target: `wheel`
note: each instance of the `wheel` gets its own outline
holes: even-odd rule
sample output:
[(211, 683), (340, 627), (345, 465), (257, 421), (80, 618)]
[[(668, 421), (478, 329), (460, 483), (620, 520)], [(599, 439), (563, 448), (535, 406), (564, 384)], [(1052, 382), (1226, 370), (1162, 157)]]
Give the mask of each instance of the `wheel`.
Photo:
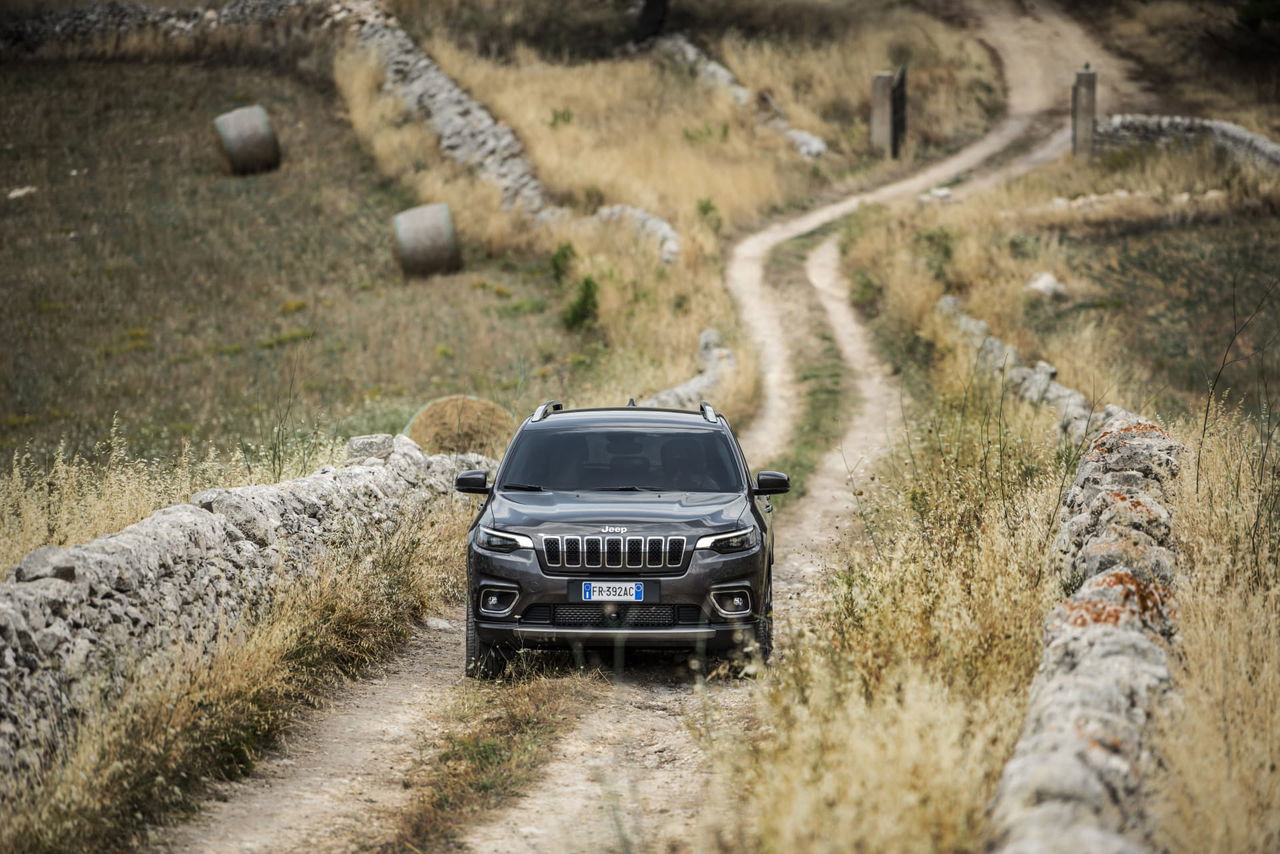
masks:
[(468, 604), (465, 621), (466, 628), (465, 675), (470, 678), (481, 679), (495, 679), (502, 675), (506, 662), (499, 648), (480, 639), (477, 633), (473, 608)]
[(766, 580), (762, 606), (756, 623), (755, 632), (756, 645), (762, 661), (768, 663), (773, 650), (772, 583), (771, 576)]

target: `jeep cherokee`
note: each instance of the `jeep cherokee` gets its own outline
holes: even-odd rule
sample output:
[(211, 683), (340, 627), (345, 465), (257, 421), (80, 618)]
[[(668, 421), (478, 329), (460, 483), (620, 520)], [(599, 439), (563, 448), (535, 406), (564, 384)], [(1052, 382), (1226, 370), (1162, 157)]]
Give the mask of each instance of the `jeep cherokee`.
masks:
[(486, 496), (468, 535), (466, 637), (466, 673), (474, 677), (493, 677), (502, 671), (508, 650), (521, 647), (690, 648), (702, 653), (755, 646), (764, 659), (771, 653), (773, 532), (768, 496), (790, 490), (787, 475), (762, 471), (752, 482), (744, 455), (726, 419), (705, 402), (695, 411), (626, 407), (567, 410), (555, 400), (542, 405), (519, 427), (490, 485), (488, 471), (467, 471), (456, 477), (457, 491)]

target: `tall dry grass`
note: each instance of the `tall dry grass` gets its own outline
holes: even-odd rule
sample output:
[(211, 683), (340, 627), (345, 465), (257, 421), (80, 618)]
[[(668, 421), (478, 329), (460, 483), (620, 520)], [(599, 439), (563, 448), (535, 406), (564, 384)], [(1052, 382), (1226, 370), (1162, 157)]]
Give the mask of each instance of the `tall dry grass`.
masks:
[(1210, 409), (1208, 421), (1183, 423), (1177, 432), (1190, 451), (1173, 498), (1181, 570), (1177, 595), (1178, 641), (1172, 658), (1174, 685), (1178, 692), (1158, 721), (1153, 749), (1161, 761), (1153, 782), (1153, 824), (1161, 847), (1178, 852), (1270, 852), (1280, 846), (1280, 640), (1280, 462), (1276, 457), (1274, 421), (1262, 426), (1239, 411), (1218, 405)]
[(905, 434), (859, 499), (859, 513), (838, 546), (825, 556), (831, 580), (806, 594), (816, 605), (795, 628), (780, 660), (765, 674), (756, 697), (753, 726), (721, 734), (721, 769), (734, 788), (719, 795), (738, 803), (732, 814), (748, 817), (740, 828), (716, 828), (725, 848), (766, 851), (902, 851), (983, 849), (985, 809), (1020, 728), (1026, 688), (1037, 665), (1043, 616), (1062, 590), (1045, 564), (1045, 551), (1066, 472), (1060, 447), (1050, 438), (1049, 415), (1002, 399), (999, 388), (983, 387), (965, 356), (949, 355), (931, 373), (939, 397), (915, 411)]
[(279, 591), (274, 606), (254, 623), (224, 637), (211, 657), (196, 649), (175, 648), (138, 665), (120, 696), (108, 696), (77, 724), (75, 737), (44, 775), (13, 781), (0, 793), (0, 849), (27, 852), (131, 850), (146, 839), (146, 824), (190, 807), (208, 780), (236, 778), (251, 769), (257, 756), (332, 685), (389, 654), (408, 636), (415, 619), (427, 611), (461, 601), (465, 583), (460, 547), (471, 510), (459, 502), (435, 506), (428, 523), (422, 518), (404, 520), (394, 534), (379, 538), (356, 532), (318, 565), (315, 574)]
[[(1059, 368), (1059, 380), (1097, 399), (1122, 404), (1139, 411), (1178, 414), (1196, 408), (1207, 379), (1187, 383), (1186, 374), (1215, 363), (1227, 336), (1218, 334), (1231, 322), (1231, 279), (1239, 280), (1238, 306), (1252, 306), (1268, 284), (1263, 270), (1280, 190), (1276, 176), (1241, 165), (1211, 146), (1119, 149), (1088, 165), (1067, 160), (957, 205), (920, 205), (913, 209), (868, 210), (850, 222), (844, 242), (845, 268), (855, 288), (851, 298), (874, 317), (873, 325), (892, 357), (905, 366), (932, 346), (931, 320), (939, 296), (959, 293), (970, 312), (991, 324), (993, 333), (1018, 347), (1025, 361), (1043, 358)], [(1208, 259), (1232, 230), (1251, 236), (1241, 242), (1257, 259), (1247, 262), (1229, 252), (1206, 266), (1221, 277), (1206, 278), (1185, 265), (1157, 263), (1159, 255), (1177, 251)], [(1059, 305), (1026, 294), (1023, 287), (1039, 272), (1050, 272), (1066, 284), (1070, 298)], [(1185, 354), (1165, 353), (1160, 342), (1186, 341)], [(1118, 192), (1129, 194), (1081, 206), (1077, 200)], [(1142, 267), (1152, 271), (1135, 291), (1129, 287)], [(1089, 270), (1118, 272), (1107, 286)], [(1123, 270), (1120, 261), (1134, 264), (1135, 270)], [(1264, 337), (1265, 321), (1253, 331)]]
[(37, 460), (28, 454), (15, 454), (6, 470), (0, 471), (0, 568), (4, 574), (26, 554), (41, 546), (83, 543), (141, 520), (159, 508), (188, 500), (195, 492), (215, 486), (228, 487), (301, 476), (336, 459), (340, 449), (335, 441), (309, 433), (278, 436), (275, 447), (245, 446), (239, 455), (231, 456), (210, 445), (198, 450), (186, 445), (171, 459), (142, 458), (132, 452), (128, 442), (114, 426), (108, 440), (87, 456), (59, 447), (49, 460)]
[[(740, 355), (738, 376), (717, 394), (717, 405), (734, 415), (748, 415), (754, 395), (752, 356), (736, 339), (737, 323), (728, 299), (719, 284), (711, 237), (702, 245), (685, 243), (680, 261), (670, 269), (660, 265), (655, 243), (637, 234), (629, 221), (601, 222), (578, 218), (537, 227), (520, 212), (502, 209), (499, 191), (446, 161), (429, 129), (420, 121), (409, 121), (402, 102), (383, 88), (384, 78), (372, 56), (354, 49), (340, 52), (334, 72), (357, 134), (384, 173), (407, 185), (422, 202), (449, 202), (464, 238), (476, 240), (494, 254), (513, 250), (550, 255), (562, 246), (573, 247), (553, 301), (563, 306), (572, 299), (580, 282), (589, 276), (598, 286), (598, 310), (585, 329), (580, 359), (559, 366), (551, 359), (532, 370), (538, 387), (572, 405), (616, 405), (683, 381), (696, 371), (695, 359), (698, 334), (707, 327), (721, 328)], [(575, 363), (590, 370), (573, 370)]]
[[(1276, 364), (1270, 346), (1276, 306), (1264, 299), (1274, 281), (1265, 259), (1274, 257), (1276, 177), (1238, 166), (1211, 148), (1113, 151), (1091, 165), (1063, 163), (953, 208), (927, 206), (908, 212), (866, 211), (848, 226), (844, 255), (855, 301), (870, 313), (883, 342), (922, 395), (957, 387), (956, 378), (938, 379), (938, 350), (948, 339), (934, 321), (934, 305), (943, 292), (963, 294), (968, 310), (991, 323), (994, 332), (1019, 346), (1025, 358), (1045, 357), (1059, 368), (1061, 380), (1101, 402), (1119, 402), (1149, 415), (1179, 414), (1174, 431), (1191, 449), (1172, 498), (1180, 555), (1174, 698), (1157, 729), (1154, 751), (1161, 759), (1152, 807), (1160, 845), (1176, 851), (1266, 851), (1276, 847), (1280, 790), (1274, 770), (1280, 721), (1276, 716), (1277, 682), (1277, 469), (1268, 431), (1274, 419), (1267, 399)], [(1248, 412), (1205, 408), (1206, 387), (1224, 353), (1244, 359), (1217, 387), (1249, 402)], [(1023, 284), (1041, 269), (1057, 274), (1072, 292), (1064, 304), (1046, 303), (1023, 294)], [(1028, 553), (999, 556), (1001, 562), (1030, 569), (1045, 542), (1044, 525), (1015, 515), (1012, 529), (1023, 526)], [(960, 553), (932, 562), (942, 580), (999, 540), (970, 545), (961, 534), (945, 531), (939, 541), (959, 541)], [(1133, 194), (1084, 208), (1055, 202), (1121, 189)], [(1034, 602), (1022, 602), (1034, 618), (1017, 646), (1028, 654), (1038, 648)], [(908, 614), (922, 602), (938, 602), (939, 592), (923, 588), (898, 606)], [(1050, 478), (1037, 491), (1041, 513), (1052, 513), (1057, 493)], [(1263, 313), (1228, 349), (1229, 339), (1261, 297)], [(1019, 694), (1018, 682), (1010, 678), (1002, 690), (975, 695), (985, 701)], [(1179, 379), (1190, 359), (1203, 361), (1200, 381)], [(892, 768), (893, 778), (884, 789), (896, 792), (911, 777)], [(981, 532), (992, 517), (975, 513), (968, 523)], [(867, 628), (860, 622), (851, 634), (861, 652)], [(873, 648), (860, 659), (879, 662), (886, 656)], [(1016, 732), (1018, 717), (1008, 705), (1007, 725)], [(938, 724), (918, 738), (933, 745)], [(914, 847), (937, 847), (942, 832)], [(922, 482), (921, 507), (935, 490)], [(893, 561), (893, 553), (880, 549), (877, 561)], [(1249, 251), (1220, 252), (1234, 243)], [(1202, 199), (1215, 188), (1225, 195)]]
[(716, 40), (714, 51), (752, 91), (767, 91), (793, 125), (820, 135), (848, 158), (865, 158), (869, 149), (870, 83), (874, 74), (905, 64), (909, 67), (908, 144), (903, 156), (910, 161), (934, 151), (952, 149), (980, 135), (1003, 108), (1000, 77), (988, 50), (971, 35), (912, 7), (844, 4), (852, 18), (825, 38), (788, 39), (752, 38), (733, 31)]

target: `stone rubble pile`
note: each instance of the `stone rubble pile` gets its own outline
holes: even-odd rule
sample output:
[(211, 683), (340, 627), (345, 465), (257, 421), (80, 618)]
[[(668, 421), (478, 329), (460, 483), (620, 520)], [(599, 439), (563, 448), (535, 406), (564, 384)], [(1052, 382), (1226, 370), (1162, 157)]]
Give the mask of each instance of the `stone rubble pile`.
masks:
[[(1059, 527), (1049, 560), (1065, 588), (1079, 587), (1046, 618), (1041, 664), (1031, 688), (1023, 732), (1003, 773), (990, 809), (995, 849), (1003, 854), (1049, 854), (1088, 851), (1104, 854), (1136, 854), (1149, 848), (1142, 782), (1152, 767), (1148, 722), (1172, 687), (1166, 646), (1175, 633), (1170, 614), (1176, 562), (1168, 493), (1178, 475), (1183, 446), (1158, 427), (1126, 409), (1109, 406), (1102, 412), (1103, 428), (1091, 441), (1058, 512)], [(1076, 442), (1097, 429), (1082, 393), (1057, 384), (1053, 367), (1042, 361), (1030, 369), (1021, 364), (1015, 350), (989, 334), (988, 325), (963, 313), (956, 297), (943, 297), (937, 309), (952, 320), (962, 339), (977, 350), (978, 367), (1003, 376), (1013, 391), (1030, 402), (1055, 404), (1061, 414), (1060, 433)]]
[(1239, 159), (1267, 168), (1280, 168), (1280, 144), (1227, 121), (1176, 116), (1120, 114), (1097, 120), (1095, 124), (1095, 139), (1097, 144), (1107, 147), (1162, 141), (1172, 138), (1208, 138), (1226, 149)]
[(680, 238), (675, 229), (667, 221), (642, 209), (627, 205), (613, 205), (602, 207), (596, 211), (595, 216), (598, 220), (605, 222), (626, 219), (630, 221), (637, 232), (658, 244), (660, 261), (668, 266), (679, 259), (681, 248)]
[[(296, 49), (331, 49), (346, 34), (354, 33), (358, 44), (375, 55), (386, 72), (386, 88), (398, 96), (414, 117), (427, 122), (437, 135), (442, 153), (474, 170), (481, 179), (500, 187), (505, 206), (525, 212), (541, 223), (570, 216), (569, 210), (551, 204), (517, 135), (465, 91), (427, 55), (376, 0), (233, 0), (220, 8), (172, 11), (116, 1), (31, 17), (0, 20), (0, 57), (39, 56), (49, 51), (68, 50), (80, 43), (88, 56), (128, 57), (130, 48), (121, 36), (152, 31), (172, 40), (170, 48), (176, 58), (213, 51), (253, 49), (252, 38), (265, 41), (267, 58), (278, 59), (274, 52), (286, 46)], [(681, 243), (675, 229), (663, 219), (636, 208), (623, 207), (639, 232), (656, 240), (663, 264), (675, 263)], [(253, 34), (237, 42), (227, 34), (238, 30)]]
[(310, 476), (273, 485), (208, 490), (193, 496), (190, 503), (168, 507), (123, 530), (80, 546), (42, 548), (24, 557), (0, 585), (0, 779), (37, 772), (70, 736), (82, 714), (138, 677), (148, 658), (183, 647), (211, 653), (220, 638), (254, 621), (282, 585), (315, 572), (326, 550), (359, 537), (381, 537), (451, 491), (454, 476), (461, 470), (492, 467), (492, 462), (477, 455), (427, 456), (408, 437), (374, 436), (352, 439), (345, 467), (326, 467)]
[(699, 373), (680, 385), (661, 391), (650, 397), (638, 402), (638, 406), (675, 409), (697, 409), (702, 401), (710, 399), (713, 393), (736, 369), (736, 361), (732, 351), (723, 347), (720, 332), (708, 328), (701, 333), (699, 341)]
[[(671, 34), (654, 40), (652, 49), (668, 56), (691, 70), (699, 80), (712, 87), (726, 90), (739, 107), (746, 107), (752, 102), (752, 94), (727, 67), (710, 57), (682, 34)], [(782, 133), (795, 150), (808, 159), (815, 159), (828, 152), (828, 147), (824, 140), (813, 134), (799, 129), (791, 128), (785, 117), (769, 98), (764, 98), (770, 105), (761, 118), (766, 124)]]

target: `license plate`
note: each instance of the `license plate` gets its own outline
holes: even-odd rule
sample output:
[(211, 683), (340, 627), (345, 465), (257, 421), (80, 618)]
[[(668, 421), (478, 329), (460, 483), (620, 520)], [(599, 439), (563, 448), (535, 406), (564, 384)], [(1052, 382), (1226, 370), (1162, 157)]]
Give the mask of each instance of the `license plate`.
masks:
[(645, 584), (641, 582), (588, 582), (582, 582), (582, 601), (587, 602), (640, 602), (645, 601)]

